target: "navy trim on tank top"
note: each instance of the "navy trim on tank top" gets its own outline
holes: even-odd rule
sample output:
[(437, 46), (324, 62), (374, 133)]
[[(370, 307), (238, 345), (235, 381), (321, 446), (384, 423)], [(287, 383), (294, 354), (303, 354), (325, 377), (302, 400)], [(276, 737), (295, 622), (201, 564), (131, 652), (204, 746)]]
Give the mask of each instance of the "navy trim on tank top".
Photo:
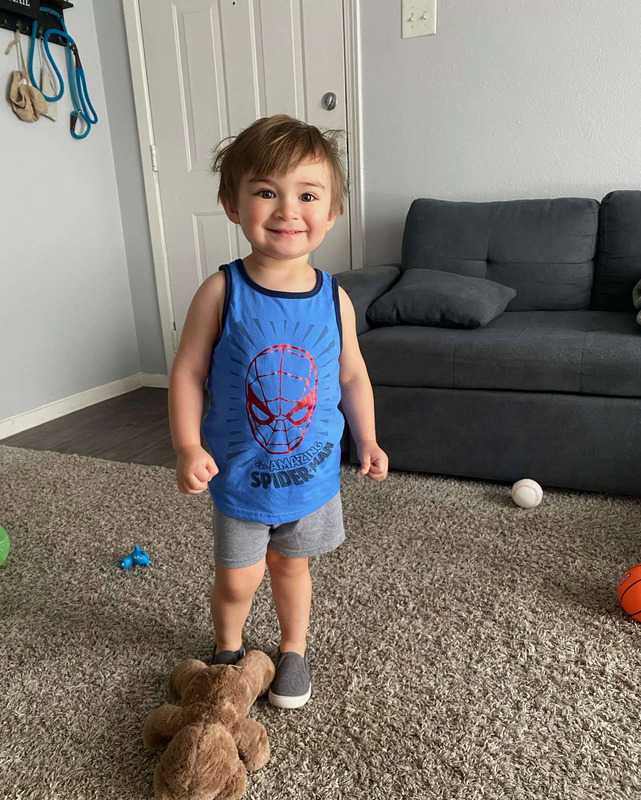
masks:
[[(315, 268), (317, 276), (316, 288), (305, 293), (281, 292), (272, 291), (258, 285), (250, 278), (241, 259), (237, 259), (236, 262), (240, 273), (251, 287), (271, 296), (294, 297), (306, 297), (315, 295), (320, 289), (322, 282), (322, 274)], [(221, 318), (221, 328), (218, 339), (220, 341), (225, 325), (231, 299), (232, 283), (232, 274), (229, 264), (224, 264), (219, 267), (219, 271), (223, 270), (225, 277), (225, 286), (224, 303)], [(340, 307), (339, 284), (336, 276), (332, 276), (332, 290), (340, 345), (339, 352), (342, 353), (343, 339), (342, 319)]]
[(339, 351), (339, 356), (342, 352), (343, 340), (342, 319), (340, 309), (339, 285), (336, 276), (332, 276), (332, 290), (334, 301), (335, 310), (337, 325), (339, 333), (339, 340), (340, 344)]
[(235, 262), (241, 276), (246, 282), (250, 286), (257, 291), (263, 294), (274, 297), (291, 298), (306, 298), (314, 296), (320, 291), (322, 284), (322, 274), (318, 269), (314, 268), (316, 275), (316, 285), (312, 290), (305, 292), (287, 292), (271, 290), (261, 286), (254, 281), (247, 272), (242, 259), (238, 258)]
[(219, 272), (221, 269), (224, 273), (225, 279), (225, 288), (224, 303), (221, 318), (221, 328), (219, 336), (219, 341), (225, 326), (225, 324), (231, 299), (232, 281), (231, 269), (228, 264), (226, 264), (219, 267)]

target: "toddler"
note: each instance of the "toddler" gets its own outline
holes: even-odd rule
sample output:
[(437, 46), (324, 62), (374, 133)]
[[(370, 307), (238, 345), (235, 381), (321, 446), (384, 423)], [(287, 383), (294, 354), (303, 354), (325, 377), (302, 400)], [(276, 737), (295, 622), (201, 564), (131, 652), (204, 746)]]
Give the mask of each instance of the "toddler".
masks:
[[(213, 502), (215, 578), (211, 596), (211, 610), (216, 640), (212, 663), (234, 664), (245, 654), (241, 635), (256, 591), (268, 567), (281, 636), (275, 677), (268, 701), (281, 709), (304, 706), (312, 692), (306, 641), (312, 594), (308, 558), (333, 551), (345, 540), (340, 494), (340, 443), (345, 421), (338, 407), (340, 400), (357, 447), (362, 474), (378, 482), (387, 476), (388, 458), (376, 442), (373, 393), (357, 339), (353, 305), (331, 274), (308, 265), (308, 256), (320, 245), (342, 211), (346, 185), (335, 138), (284, 114), (258, 120), (217, 150), (212, 169), (220, 174), (218, 198), (230, 220), (241, 226), (252, 253), (223, 266), (203, 282), (190, 305), (170, 378), (169, 407), (172, 440), (177, 456), (177, 482), (181, 493), (197, 494), (209, 487)], [(211, 399), (202, 427), (211, 455), (200, 445), (204, 383)]]

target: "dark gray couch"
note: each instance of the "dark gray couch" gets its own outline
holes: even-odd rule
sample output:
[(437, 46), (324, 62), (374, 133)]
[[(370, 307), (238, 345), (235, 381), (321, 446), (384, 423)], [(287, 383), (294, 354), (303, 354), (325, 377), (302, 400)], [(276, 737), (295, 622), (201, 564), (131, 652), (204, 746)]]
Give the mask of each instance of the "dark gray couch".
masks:
[[(374, 390), (378, 441), (388, 454), (391, 468), (512, 482), (523, 477), (533, 478), (543, 485), (641, 495), (641, 329), (636, 322), (631, 290), (641, 277), (641, 191), (614, 191), (601, 200), (569, 198), (478, 203), (416, 199), (412, 204), (405, 224), (401, 264), (377, 266), (341, 273), (337, 277), (355, 305), (360, 345)], [(410, 325), (372, 326), (366, 310), (398, 281), (404, 269), (432, 269), (485, 278), (514, 288), (517, 293), (504, 312), (484, 327), (467, 329)], [(358, 462), (354, 445), (350, 439), (349, 460)]]

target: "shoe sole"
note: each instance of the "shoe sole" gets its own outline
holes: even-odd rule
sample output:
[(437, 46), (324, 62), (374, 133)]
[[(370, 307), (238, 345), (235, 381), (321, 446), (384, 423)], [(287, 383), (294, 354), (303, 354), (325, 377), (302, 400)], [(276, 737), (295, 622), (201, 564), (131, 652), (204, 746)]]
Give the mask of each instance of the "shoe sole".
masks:
[(296, 696), (282, 696), (274, 694), (270, 689), (268, 695), (268, 699), (271, 705), (283, 709), (294, 709), (299, 708), (306, 704), (310, 698), (311, 694), (311, 684), (309, 690), (304, 695)]

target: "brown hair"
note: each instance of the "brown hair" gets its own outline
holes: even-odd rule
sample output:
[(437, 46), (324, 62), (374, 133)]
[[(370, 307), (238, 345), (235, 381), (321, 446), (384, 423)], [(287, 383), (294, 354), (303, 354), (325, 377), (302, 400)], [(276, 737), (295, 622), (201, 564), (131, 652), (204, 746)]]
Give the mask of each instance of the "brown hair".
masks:
[(328, 164), (332, 180), (331, 210), (343, 214), (343, 199), (347, 192), (347, 185), (339, 149), (338, 138), (342, 131), (333, 130), (322, 132), (316, 127), (284, 114), (280, 114), (269, 117), (260, 118), (236, 136), (225, 139), (216, 146), (211, 167), (213, 173), (220, 172), (218, 199), (236, 205), (240, 183), (246, 175), (258, 176), (283, 175), (307, 159), (323, 160)]

